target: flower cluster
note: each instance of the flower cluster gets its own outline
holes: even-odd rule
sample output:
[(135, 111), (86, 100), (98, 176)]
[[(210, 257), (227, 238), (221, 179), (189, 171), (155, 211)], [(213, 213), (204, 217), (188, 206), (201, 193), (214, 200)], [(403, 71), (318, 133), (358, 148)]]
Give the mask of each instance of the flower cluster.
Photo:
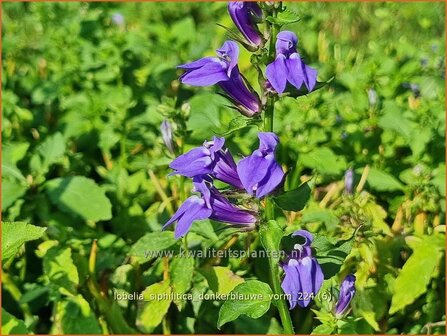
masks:
[[(239, 48), (236, 42), (229, 40), (223, 43), (221, 48), (216, 50), (217, 57), (205, 57), (190, 63), (182, 64), (177, 67), (185, 71), (179, 78), (182, 83), (194, 86), (208, 86), (216, 84), (224, 91), (225, 95), (239, 112), (248, 117), (258, 116), (262, 110), (262, 105), (260, 97), (240, 72), (238, 66)], [(285, 92), (287, 81), (298, 90), (304, 85), (310, 93), (315, 87), (317, 78), (317, 71), (304, 63), (296, 49), (298, 40), (297, 36), (291, 31), (281, 31), (276, 38), (276, 59), (266, 67), (265, 88), (269, 88), (268, 92), (280, 94)], [(232, 19), (244, 38), (237, 40), (250, 50), (256, 50), (263, 45), (263, 37), (256, 25), (262, 18), (262, 10), (256, 2), (229, 2), (228, 10)]]
[(165, 224), (164, 229), (176, 221), (175, 237), (180, 238), (186, 234), (194, 221), (208, 218), (230, 224), (234, 227), (246, 230), (253, 230), (258, 220), (256, 212), (231, 203), (213, 184), (213, 178), (226, 183), (235, 190), (245, 192), (257, 198), (261, 198), (271, 193), (283, 182), (284, 172), (275, 159), (275, 150), (279, 142), (278, 136), (271, 132), (260, 132), (258, 135), (260, 142), (259, 148), (250, 155), (244, 158), (237, 164), (229, 150), (224, 146), (225, 138), (214, 137), (212, 141), (205, 141), (203, 145), (177, 157), (169, 166), (175, 171), (171, 174), (179, 174), (193, 179), (194, 189), (201, 197), (194, 195), (188, 198), (169, 221)]

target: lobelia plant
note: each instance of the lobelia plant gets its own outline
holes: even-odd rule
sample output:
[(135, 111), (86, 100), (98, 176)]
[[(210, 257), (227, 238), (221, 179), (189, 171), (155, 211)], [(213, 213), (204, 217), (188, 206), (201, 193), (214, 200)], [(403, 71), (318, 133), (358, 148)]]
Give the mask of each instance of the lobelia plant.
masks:
[[(179, 78), (181, 83), (193, 86), (205, 86), (218, 85), (235, 109), (248, 118), (262, 119), (264, 123), (263, 131), (258, 133), (259, 147), (252, 153), (236, 162), (225, 144), (225, 138), (214, 136), (212, 140), (208, 141), (173, 160), (169, 167), (174, 170), (171, 175), (181, 175), (192, 179), (196, 195), (188, 197), (164, 226), (164, 230), (176, 222), (175, 235), (177, 239), (186, 235), (196, 220), (210, 219), (227, 224), (229, 228), (244, 231), (258, 230), (261, 241), (267, 253), (270, 273), (271, 287), (276, 297), (273, 301), (277, 307), (285, 334), (294, 334), (294, 328), (289, 311), (297, 306), (308, 307), (322, 287), (325, 276), (311, 245), (314, 236), (306, 230), (299, 230), (290, 235), (292, 239), (304, 239), (304, 243), (294, 243), (293, 248), (283, 261), (277, 256), (285, 233), (275, 220), (275, 205), (288, 204), (283, 210), (300, 210), (296, 204), (300, 189), (285, 192), (283, 188), (285, 173), (274, 154), (279, 143), (279, 136), (273, 132), (274, 110), (275, 102), (293, 90), (304, 90), (309, 93), (316, 88), (317, 70), (305, 64), (297, 50), (298, 39), (294, 31), (279, 31), (282, 25), (291, 21), (280, 18), (285, 9), (281, 3), (229, 2), (228, 9), (230, 16), (242, 36), (233, 33), (229, 34), (252, 53), (252, 65), (257, 69), (261, 92), (257, 93), (241, 73), (238, 66), (239, 46), (235, 41), (228, 40), (216, 51), (217, 57), (206, 57), (177, 67), (185, 72)], [(335, 312), (338, 318), (344, 314), (354, 294), (352, 275), (343, 282)], [(218, 326), (237, 317), (228, 317), (222, 307), (219, 319)], [(168, 124), (163, 124), (165, 143), (171, 147)], [(224, 190), (215, 188), (213, 180), (218, 180), (228, 185)], [(264, 32), (260, 31), (258, 25), (265, 27)], [(281, 281), (280, 268), (284, 274)], [(353, 187), (347, 186), (348, 193)]]

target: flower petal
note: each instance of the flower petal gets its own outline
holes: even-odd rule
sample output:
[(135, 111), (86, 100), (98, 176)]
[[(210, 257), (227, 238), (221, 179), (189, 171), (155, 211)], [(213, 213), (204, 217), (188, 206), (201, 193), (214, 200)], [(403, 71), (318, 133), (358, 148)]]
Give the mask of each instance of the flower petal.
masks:
[(252, 195), (255, 193), (258, 186), (257, 184), (266, 176), (269, 167), (271, 163), (271, 160), (266, 160), (260, 151), (256, 150), (253, 154), (243, 159), (238, 163), (237, 167), (237, 171), (240, 179), (244, 187), (249, 194)]
[(278, 137), (275, 133), (271, 132), (258, 132), (258, 137), (260, 141), (259, 150), (266, 153), (270, 153), (274, 152), (279, 142), (279, 138)]
[(199, 175), (203, 175), (212, 173), (212, 164), (213, 162), (210, 156), (209, 150), (203, 147), (199, 147), (193, 149), (186, 153), (181, 155), (171, 162), (169, 167), (175, 170), (174, 174), (179, 174), (188, 177), (193, 177)]
[(281, 286), (286, 295), (290, 295), (289, 300), (290, 309), (294, 309), (298, 301), (299, 294), (302, 290), (297, 267), (297, 261), (292, 258), (292, 261), (282, 266), (284, 270), (285, 276), (282, 282)]
[(227, 75), (227, 68), (223, 61), (215, 62), (217, 61), (213, 61), (207, 63), (201, 67), (190, 70), (180, 77), (182, 83), (191, 85), (196, 86), (206, 86), (213, 85), (221, 81), (224, 81), (230, 79)]
[(283, 93), (285, 89), (287, 81), (287, 68), (285, 62), (285, 56), (281, 54), (276, 57), (275, 61), (267, 65), (266, 72), (266, 76), (270, 83), (273, 88), (279, 93)]
[(227, 77), (229, 78), (231, 76), (232, 70), (236, 67), (238, 63), (239, 51), (239, 47), (236, 42), (230, 40), (226, 41), (225, 41), (221, 48), (216, 50), (217, 54), (226, 60), (228, 64), (227, 73)]
[(175, 238), (177, 239), (181, 237), (186, 234), (189, 230), (191, 226), (194, 221), (209, 218), (212, 212), (213, 211), (206, 206), (205, 201), (196, 196), (191, 196), (185, 201), (170, 220), (163, 226), (163, 230), (175, 221), (178, 221), (177, 225), (175, 229)]
[(213, 62), (216, 63), (220, 62), (220, 60), (218, 58), (214, 57), (205, 57), (198, 60), (188, 63), (176, 66), (178, 67), (176, 68), (184, 69), (188, 70), (197, 69), (206, 65)]
[(305, 240), (304, 244), (301, 245), (303, 246), (310, 246), (313, 240), (313, 236), (309, 231), (305, 230), (297, 230), (291, 235), (292, 237), (299, 236), (304, 238)]
[[(275, 190), (282, 182), (284, 177), (284, 173), (280, 165), (273, 159), (271, 164), (268, 169), (267, 173), (261, 181), (259, 181), (257, 190), (256, 191), (256, 197), (261, 198)], [(267, 161), (267, 156), (266, 159)]]

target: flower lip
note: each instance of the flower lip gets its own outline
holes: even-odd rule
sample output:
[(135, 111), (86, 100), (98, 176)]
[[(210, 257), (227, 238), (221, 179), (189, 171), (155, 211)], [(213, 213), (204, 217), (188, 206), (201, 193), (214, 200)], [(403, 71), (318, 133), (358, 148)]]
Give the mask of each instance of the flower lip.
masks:
[(313, 236), (309, 231), (305, 230), (299, 230), (297, 231), (296, 231), (290, 236), (294, 237), (298, 236), (304, 238), (305, 241), (304, 244), (298, 244), (305, 247), (310, 246), (313, 240)]
[(225, 41), (221, 48), (217, 49), (216, 52), (219, 58), (225, 62), (228, 66), (227, 72), (227, 76), (230, 77), (233, 69), (237, 66), (239, 55), (239, 49), (238, 45), (234, 41), (228, 40), (229, 41)]

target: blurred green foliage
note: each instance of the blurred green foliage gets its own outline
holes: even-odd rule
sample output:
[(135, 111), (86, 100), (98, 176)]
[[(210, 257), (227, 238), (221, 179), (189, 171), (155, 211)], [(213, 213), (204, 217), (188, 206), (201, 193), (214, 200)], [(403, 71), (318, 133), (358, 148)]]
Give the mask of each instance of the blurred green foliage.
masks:
[[(201, 293), (236, 291), (268, 279), (265, 259), (216, 258), (180, 260), (147, 256), (148, 251), (176, 251), (182, 245), (168, 232), (160, 234), (161, 227), (190, 191), (190, 185), (179, 177), (168, 177), (168, 164), (173, 157), (162, 143), (159, 124), (166, 118), (173, 124), (179, 154), (215, 135), (226, 133), (230, 150), (239, 157), (250, 152), (256, 144), (257, 124), (247, 125), (212, 88), (200, 89), (178, 85), (176, 65), (211, 54), (225, 39), (225, 31), (215, 23), (231, 27), (225, 3), (2, 3), (2, 217), (4, 221), (19, 222), (12, 232), (9, 222), (2, 225), (3, 246), (2, 333), (189, 333), (216, 333), (219, 310), (224, 302), (198, 299)], [(276, 105), (275, 128), (282, 142), (277, 158), (288, 172), (285, 190), (291, 190), (310, 178), (311, 200), (300, 213), (275, 210), (279, 221), (290, 232), (301, 226), (329, 239), (323, 245), (335, 249), (335, 237), (348, 238), (361, 225), (340, 272), (324, 284), (328, 288), (350, 272), (356, 272), (358, 289), (350, 319), (336, 326), (341, 333), (404, 333), (445, 332), (445, 201), (445, 4), (439, 3), (292, 3), (287, 6), (298, 14), (301, 21), (285, 26), (298, 34), (300, 54), (319, 71), (320, 80), (335, 79), (320, 90), (298, 99), (286, 98)], [(282, 332), (274, 306), (257, 307), (262, 313), (243, 316), (221, 326), (221, 333), (277, 333)], [(207, 220), (194, 224), (186, 242), (190, 249), (221, 248), (234, 234)], [(330, 333), (335, 331), (320, 323), (334, 303), (317, 299), (312, 310), (295, 309), (292, 314), (297, 333)], [(128, 294), (191, 293), (196, 300), (146, 302), (114, 300), (115, 293)], [(261, 249), (257, 232), (240, 234), (233, 249)], [(250, 67), (250, 53), (242, 51), (240, 69), (256, 88), (256, 71)], [(350, 166), (355, 172), (355, 194), (344, 194), (343, 174)], [(97, 242), (96, 265), (89, 260), (94, 238)], [(330, 253), (321, 247), (320, 258)]]

